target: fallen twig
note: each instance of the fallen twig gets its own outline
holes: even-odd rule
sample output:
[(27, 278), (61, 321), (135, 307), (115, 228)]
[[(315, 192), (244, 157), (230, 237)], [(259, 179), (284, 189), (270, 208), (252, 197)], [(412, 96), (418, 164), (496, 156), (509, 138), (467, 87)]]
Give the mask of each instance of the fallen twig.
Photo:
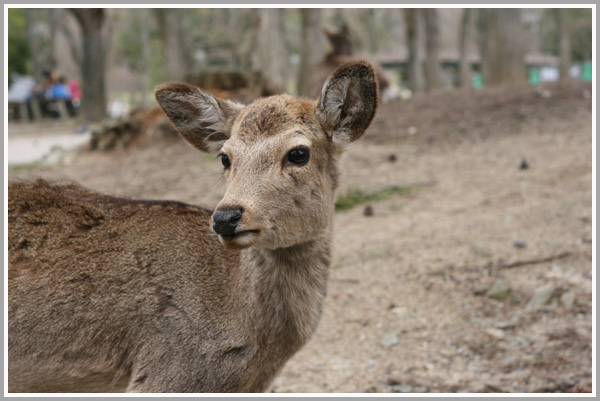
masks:
[(389, 187), (384, 188), (384, 191), (396, 191), (404, 189), (418, 188), (423, 187), (428, 187), (437, 185), (437, 181), (427, 181), (423, 182), (418, 182), (401, 185), (387, 186)]
[(567, 251), (559, 254), (543, 258), (532, 259), (528, 260), (518, 261), (508, 264), (502, 264), (498, 266), (501, 268), (506, 269), (524, 266), (528, 265), (532, 265), (550, 262), (563, 259), (568, 257), (572, 255), (572, 252)]

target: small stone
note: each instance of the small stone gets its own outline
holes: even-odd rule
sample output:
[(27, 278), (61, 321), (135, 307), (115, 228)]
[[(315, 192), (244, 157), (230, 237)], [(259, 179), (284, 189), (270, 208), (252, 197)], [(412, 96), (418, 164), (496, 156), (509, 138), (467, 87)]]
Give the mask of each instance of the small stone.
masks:
[(485, 333), (489, 335), (489, 336), (497, 339), (501, 339), (505, 337), (505, 333), (502, 330), (494, 328), (489, 328), (485, 330)]
[(365, 216), (369, 217), (374, 215), (374, 211), (372, 206), (370, 205), (366, 205), (363, 211), (364, 216)]
[(504, 363), (511, 364), (516, 362), (516, 358), (515, 358), (511, 356), (507, 356), (509, 357), (505, 357), (503, 360)]
[(569, 309), (573, 307), (575, 302), (575, 297), (572, 291), (566, 291), (561, 295), (560, 300), (563, 305), (564, 306)]
[(395, 385), (391, 385), (390, 388), (393, 391), (399, 393), (409, 393), (413, 391), (413, 389), (411, 385), (405, 384), (399, 384)]
[(487, 291), (486, 295), (490, 298), (495, 299), (499, 301), (503, 301), (508, 297), (510, 290), (506, 282), (503, 278), (498, 278), (494, 283), (492, 287)]
[(392, 333), (390, 333), (383, 338), (380, 343), (384, 348), (389, 348), (394, 346), (398, 344), (399, 340), (396, 334)]
[(413, 126), (412, 126), (407, 129), (407, 133), (410, 135), (414, 135), (418, 133), (417, 127)]
[(407, 314), (407, 309), (403, 307), (393, 307), (395, 308), (391, 309), (392, 313), (393, 313), (397, 315), (402, 316)]
[(394, 154), (390, 154), (388, 157), (388, 161), (392, 163), (397, 161), (397, 156)]
[(474, 288), (473, 293), (475, 295), (482, 295), (486, 293), (488, 289), (487, 288), (487, 287), (483, 285), (479, 285)]
[(525, 170), (529, 169), (529, 165), (528, 161), (524, 158), (523, 158), (519, 166), (520, 171), (521, 170)]
[(521, 239), (516, 239), (513, 244), (515, 248), (519, 249), (523, 249), (523, 248), (527, 247), (527, 245), (526, 241)]
[(334, 357), (329, 362), (330, 367), (334, 370), (340, 371), (341, 370), (345, 370), (349, 368), (351, 364), (348, 360), (342, 358)]
[(543, 306), (548, 304), (551, 300), (555, 293), (556, 289), (554, 286), (545, 286), (536, 292), (527, 304), (526, 309), (535, 309)]
[(495, 327), (499, 329), (504, 330), (510, 329), (515, 327), (515, 325), (514, 323), (504, 322), (497, 322), (495, 325)]

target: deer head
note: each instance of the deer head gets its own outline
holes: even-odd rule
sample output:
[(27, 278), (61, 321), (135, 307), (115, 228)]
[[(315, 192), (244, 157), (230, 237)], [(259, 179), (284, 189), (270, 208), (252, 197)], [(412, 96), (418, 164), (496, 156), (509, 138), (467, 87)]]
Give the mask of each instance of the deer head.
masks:
[(222, 161), (226, 186), (225, 194), (212, 215), (211, 226), (226, 247), (238, 249), (255, 246), (271, 249), (286, 247), (315, 239), (330, 227), (335, 202), (334, 193), (338, 179), (338, 160), (346, 145), (361, 137), (374, 117), (378, 100), (378, 84), (371, 66), (365, 62), (354, 62), (339, 67), (326, 81), (318, 101), (299, 99), (289, 95), (281, 95), (258, 99), (247, 106), (217, 98), (195, 87), (180, 83), (169, 83), (158, 86), (155, 93), (159, 105), (185, 140), (202, 151), (216, 154)]

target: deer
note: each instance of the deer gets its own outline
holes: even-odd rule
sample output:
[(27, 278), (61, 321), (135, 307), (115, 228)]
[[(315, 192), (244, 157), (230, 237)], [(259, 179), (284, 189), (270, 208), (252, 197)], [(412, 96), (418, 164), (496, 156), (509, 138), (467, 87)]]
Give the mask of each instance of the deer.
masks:
[(285, 94), (256, 99), (247, 106), (214, 96), (186, 83), (164, 83), (155, 88), (155, 99), (180, 135), (196, 149), (216, 155), (222, 163), (226, 191), (214, 210), (174, 201), (117, 197), (87, 189), (77, 183), (11, 179), (8, 186), (8, 391), (19, 393), (99, 392), (164, 393), (230, 392), (243, 393), (265, 392), (286, 362), (312, 338), (322, 314), (330, 267), (335, 194), (340, 175), (340, 158), (350, 143), (360, 138), (373, 120), (378, 104), (378, 82), (369, 63), (361, 61), (339, 66), (324, 84), (318, 101)]
[[(364, 61), (368, 60), (368, 56), (355, 54), (354, 45), (351, 38), (351, 34), (347, 24), (343, 23), (340, 28), (335, 29), (325, 26), (321, 29), (330, 44), (331, 49), (315, 67), (315, 72), (313, 81), (311, 91), (315, 96), (319, 95), (323, 84), (333, 71), (339, 66), (357, 60)], [(399, 87), (389, 78), (388, 74), (379, 63), (371, 62), (375, 74), (378, 81), (381, 99), (382, 101), (387, 102), (394, 101), (399, 99)]]

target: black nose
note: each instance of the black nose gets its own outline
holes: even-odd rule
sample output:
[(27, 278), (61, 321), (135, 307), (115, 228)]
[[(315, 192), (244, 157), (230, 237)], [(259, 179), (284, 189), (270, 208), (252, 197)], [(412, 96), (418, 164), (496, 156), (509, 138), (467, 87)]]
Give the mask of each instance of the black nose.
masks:
[(213, 214), (213, 229), (217, 234), (224, 235), (234, 235), (242, 216), (243, 210), (239, 209), (235, 209), (233, 210), (227, 210), (215, 211)]

